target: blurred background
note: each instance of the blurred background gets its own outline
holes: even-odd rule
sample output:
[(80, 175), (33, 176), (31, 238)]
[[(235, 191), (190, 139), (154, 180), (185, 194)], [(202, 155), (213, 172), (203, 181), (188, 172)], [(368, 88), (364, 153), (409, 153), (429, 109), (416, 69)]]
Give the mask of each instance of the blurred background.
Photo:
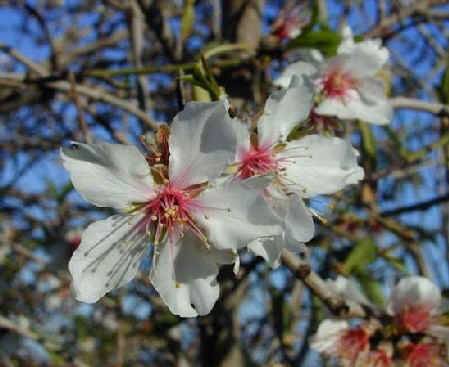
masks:
[[(264, 102), (273, 88), (272, 81), (287, 64), (301, 58), (305, 48), (316, 48), (331, 56), (341, 39), (338, 31), (348, 23), (359, 38), (380, 38), (390, 52), (390, 64), (383, 74), (396, 112), (391, 125), (382, 128), (349, 121), (343, 129), (360, 151), (366, 178), (361, 185), (332, 196), (314, 199), (309, 203), (325, 219), (317, 222), (317, 235), (310, 244), (313, 269), (326, 279), (340, 274), (353, 277), (372, 301), (382, 306), (392, 285), (404, 274), (427, 275), (447, 293), (449, 282), (449, 8), (446, 1), (406, 0), (280, 1), (270, 0), (85, 0), (32, 0), (26, 1), (0, 1), (0, 366), (328, 366), (309, 346), (310, 339), (327, 310), (285, 266), (273, 270), (260, 259), (244, 253), (238, 278), (225, 266), (220, 273), (221, 296), (210, 316), (183, 320), (170, 314), (148, 280), (148, 263), (142, 265), (141, 275), (127, 287), (115, 291), (93, 305), (78, 303), (72, 295), (67, 265), (73, 251), (77, 248), (83, 228), (93, 220), (111, 214), (87, 203), (75, 192), (59, 160), (58, 149), (71, 140), (90, 141), (99, 140), (139, 144), (139, 136), (152, 129), (154, 121), (170, 121), (187, 100), (206, 98), (202, 89), (189, 83), (202, 54), (212, 74), (229, 95), (238, 116), (246, 121), (262, 111)], [(303, 36), (313, 28), (315, 37)]]

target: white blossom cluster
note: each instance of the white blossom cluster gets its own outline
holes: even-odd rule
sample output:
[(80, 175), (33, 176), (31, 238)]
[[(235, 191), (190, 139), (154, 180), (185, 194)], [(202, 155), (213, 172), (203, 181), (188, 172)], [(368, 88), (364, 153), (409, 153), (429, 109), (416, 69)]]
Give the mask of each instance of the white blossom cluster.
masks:
[[(347, 320), (327, 319), (321, 322), (317, 332), (313, 337), (311, 347), (327, 356), (338, 360), (342, 366), (357, 367), (448, 367), (447, 358), (449, 347), (449, 328), (445, 322), (442, 310), (442, 299), (440, 289), (428, 279), (420, 276), (410, 276), (402, 279), (392, 290), (386, 309), (381, 311), (382, 317), (372, 318), (352, 325)], [(351, 280), (340, 276), (334, 281), (329, 281), (328, 285), (343, 297), (348, 300), (374, 308)]]
[(152, 253), (151, 282), (172, 313), (186, 318), (209, 313), (219, 296), (219, 285), (216, 279), (221, 265), (234, 263), (234, 270), (238, 269), (240, 250), (245, 248), (262, 257), (273, 267), (277, 266), (283, 248), (299, 251), (314, 235), (313, 216), (305, 201), (318, 195), (331, 194), (363, 179), (364, 172), (357, 162), (358, 153), (347, 140), (325, 134), (308, 133), (293, 137), (295, 131), (327, 119), (357, 119), (382, 124), (389, 122), (391, 112), (378, 73), (387, 60), (389, 52), (376, 41), (354, 43), (350, 31), (346, 29), (344, 39), (335, 58), (324, 60), (320, 55), (311, 63), (300, 62), (289, 66), (275, 83), (282, 87), (270, 96), (254, 130), (240, 120), (229, 116), (229, 103), (225, 98), (215, 102), (189, 102), (169, 125), (162, 125), (152, 138), (146, 140), (146, 152), (142, 153), (135, 146), (105, 143), (85, 144), (75, 142), (60, 151), (63, 165), (69, 171), (74, 187), (84, 198), (99, 207), (110, 207), (117, 210), (117, 214), (88, 226), (69, 264), (77, 300), (93, 303), (110, 291), (127, 283), (137, 275), (141, 261), (151, 247)]

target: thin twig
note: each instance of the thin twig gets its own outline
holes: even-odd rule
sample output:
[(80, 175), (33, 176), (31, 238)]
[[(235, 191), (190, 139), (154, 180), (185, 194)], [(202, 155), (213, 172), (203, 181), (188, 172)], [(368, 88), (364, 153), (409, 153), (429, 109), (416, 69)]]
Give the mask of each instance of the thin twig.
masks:
[(86, 143), (91, 144), (92, 142), (92, 137), (89, 131), (89, 129), (86, 122), (84, 118), (83, 111), (77, 91), (76, 86), (75, 79), (73, 73), (69, 73), (69, 79), (71, 87), (69, 95), (71, 96), (74, 103), (77, 109), (77, 119), (82, 133), (85, 141)]
[(443, 116), (449, 116), (449, 105), (441, 104), (443, 103), (429, 102), (417, 99), (404, 97), (396, 97), (389, 100), (393, 108), (398, 109), (412, 109), (418, 111), (422, 111), (431, 113), (436, 115)]
[(311, 292), (323, 302), (332, 313), (341, 317), (358, 317), (363, 318), (367, 316), (366, 310), (359, 305), (351, 304), (347, 303), (330, 289), (317, 273), (312, 270), (309, 262), (300, 258), (287, 250), (284, 250), (282, 254), (282, 263), (289, 268), (299, 280), (300, 280), (309, 288)]

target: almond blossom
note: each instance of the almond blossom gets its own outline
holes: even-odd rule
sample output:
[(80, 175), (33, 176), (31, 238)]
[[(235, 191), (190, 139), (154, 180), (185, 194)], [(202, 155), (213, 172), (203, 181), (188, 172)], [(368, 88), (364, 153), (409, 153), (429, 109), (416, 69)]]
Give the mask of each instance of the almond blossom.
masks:
[(339, 359), (344, 365), (353, 366), (355, 362), (369, 351), (369, 342), (370, 334), (368, 330), (360, 326), (351, 327), (347, 321), (341, 320), (326, 319), (321, 322), (319, 327), (311, 342), (311, 348), (312, 348), (329, 357), (333, 357)]
[[(444, 367), (449, 366), (447, 359), (449, 351), (449, 328), (439, 325), (441, 312), (441, 293), (437, 286), (427, 279), (419, 276), (412, 276), (404, 278), (394, 287), (386, 309), (384, 313), (370, 303), (354, 283), (346, 278), (340, 276), (334, 281), (326, 281), (329, 288), (345, 300), (348, 305), (355, 302), (367, 308), (368, 319), (362, 321), (356, 326), (352, 326), (346, 321), (326, 319), (321, 322), (316, 334), (313, 338), (312, 347), (325, 355), (338, 359), (342, 366), (359, 367), (387, 367), (391, 366), (410, 367)], [(377, 318), (372, 316), (377, 314), (382, 316)]]
[(320, 115), (325, 116), (335, 116), (341, 119), (358, 119), (376, 124), (388, 124), (392, 117), (392, 109), (385, 94), (384, 84), (380, 78), (379, 73), (386, 63), (389, 56), (388, 50), (382, 46), (380, 40), (366, 40), (355, 44), (350, 28), (346, 26), (343, 32), (343, 40), (338, 49), (336, 56), (325, 61), (321, 55), (315, 53), (314, 59), (309, 62), (299, 61), (288, 66), (275, 82), (277, 86), (287, 87), (293, 75), (304, 76), (311, 79), (315, 86), (316, 92), (316, 105), (314, 109), (315, 118)]
[(278, 38), (282, 41), (291, 39), (297, 37), (301, 33), (301, 29), (307, 22), (307, 9), (301, 4), (289, 4), (283, 9), (282, 9), (278, 17), (272, 26), (272, 33)]
[(399, 328), (410, 333), (427, 333), (443, 339), (449, 340), (449, 328), (438, 325), (438, 317), (441, 313), (441, 305), (442, 301), (440, 289), (428, 279), (420, 276), (412, 276), (401, 279), (392, 291), (387, 309), (390, 314), (394, 316)]
[(304, 204), (303, 199), (313, 197), (317, 195), (334, 193), (342, 189), (347, 185), (356, 183), (364, 177), (363, 169), (357, 165), (357, 152), (344, 140), (334, 137), (327, 137), (316, 135), (309, 135), (297, 140), (288, 140), (289, 135), (297, 124), (309, 116), (312, 104), (313, 92), (312, 87), (295, 76), (288, 88), (274, 93), (267, 100), (263, 114), (257, 123), (257, 135), (252, 134), (246, 125), (236, 124), (238, 141), (236, 159), (234, 166), (236, 177), (253, 185), (263, 176), (269, 185), (261, 185), (266, 199), (276, 214), (283, 222), (284, 230), (282, 239), (259, 239), (248, 246), (252, 251), (261, 256), (273, 266), (277, 265), (282, 248), (288, 246), (294, 250), (301, 244), (311, 239), (314, 233), (314, 226), (311, 212)]
[(168, 140), (168, 168), (166, 173), (158, 166), (150, 167), (149, 162), (160, 161), (160, 157), (150, 154), (147, 159), (135, 146), (104, 143), (88, 144), (72, 143), (71, 147), (60, 149), (64, 167), (68, 170), (75, 188), (87, 200), (99, 207), (112, 207), (121, 213), (90, 224), (83, 233), (81, 243), (71, 258), (69, 265), (77, 300), (90, 303), (95, 302), (108, 292), (127, 283), (136, 276), (140, 262), (148, 250), (149, 241), (153, 244), (153, 262), (150, 280), (172, 313), (185, 317), (208, 314), (219, 295), (219, 286), (216, 280), (220, 264), (233, 263), (235, 250), (258, 238), (280, 234), (280, 229), (275, 218), (262, 197), (239, 181), (231, 182), (215, 181), (235, 155), (236, 137), (232, 126), (235, 122), (229, 117), (225, 101), (209, 103), (188, 103), (183, 111), (173, 119)]
[(418, 343), (411, 343), (406, 346), (404, 352), (405, 356), (404, 361), (405, 361), (404, 365), (407, 367), (447, 367), (449, 364), (445, 360), (443, 351), (440, 345), (434, 343), (424, 342)]
[(347, 321), (343, 320), (326, 319), (321, 322), (316, 334), (312, 337), (311, 347), (326, 356), (338, 360), (342, 366), (353, 367), (389, 367), (393, 365), (391, 344), (381, 343), (373, 348), (371, 344), (371, 338), (375, 335), (375, 331), (380, 325), (376, 322), (365, 322), (358, 325), (351, 326)]

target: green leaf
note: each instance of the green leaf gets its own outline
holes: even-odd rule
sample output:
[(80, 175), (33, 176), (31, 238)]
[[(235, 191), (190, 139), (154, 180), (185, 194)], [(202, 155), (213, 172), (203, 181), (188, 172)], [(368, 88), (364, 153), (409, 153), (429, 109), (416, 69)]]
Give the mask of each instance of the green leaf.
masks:
[(194, 84), (193, 89), (192, 87), (193, 99), (194, 101), (203, 102), (209, 102), (211, 101), (210, 94), (207, 89), (204, 88), (200, 85), (195, 83), (191, 83)]
[(365, 270), (358, 270), (355, 276), (358, 280), (363, 290), (365, 295), (367, 296), (369, 300), (378, 305), (383, 306), (385, 301), (384, 297), (380, 283), (376, 280)]
[(364, 152), (369, 158), (374, 159), (375, 159), (376, 155), (376, 142), (370, 126), (367, 123), (361, 122), (359, 124), (362, 136), (362, 147)]
[(385, 126), (384, 129), (389, 138), (393, 143), (393, 145), (397, 151), (403, 159), (408, 159), (410, 152), (404, 145), (405, 138), (404, 137), (399, 135), (399, 132), (398, 132), (391, 128), (391, 126)]
[(210, 46), (206, 46), (203, 50), (203, 57), (207, 60), (212, 57), (220, 55), (227, 54), (234, 52), (239, 52), (244, 51), (252, 53), (254, 52), (250, 45), (243, 43), (227, 43), (225, 44), (214, 44)]
[(343, 265), (343, 270), (346, 274), (350, 274), (364, 268), (376, 260), (377, 255), (378, 251), (375, 242), (370, 238), (363, 238), (365, 239), (358, 240), (346, 259)]
[(445, 104), (449, 103), (449, 60), (446, 64), (446, 67), (442, 77), (440, 86), (438, 87), (441, 102)]
[(338, 46), (339, 46), (342, 40), (341, 35), (336, 32), (329, 29), (322, 28), (324, 29), (313, 31), (313, 30), (306, 32), (301, 33), (300, 35), (289, 42), (286, 49), (306, 48), (310, 48), (317, 49), (327, 56), (332, 56), (336, 54)]
[(181, 43), (191, 35), (195, 21), (195, 11), (194, 6), (195, 0), (186, 0), (184, 4), (183, 13), (181, 21), (181, 30), (180, 35)]

